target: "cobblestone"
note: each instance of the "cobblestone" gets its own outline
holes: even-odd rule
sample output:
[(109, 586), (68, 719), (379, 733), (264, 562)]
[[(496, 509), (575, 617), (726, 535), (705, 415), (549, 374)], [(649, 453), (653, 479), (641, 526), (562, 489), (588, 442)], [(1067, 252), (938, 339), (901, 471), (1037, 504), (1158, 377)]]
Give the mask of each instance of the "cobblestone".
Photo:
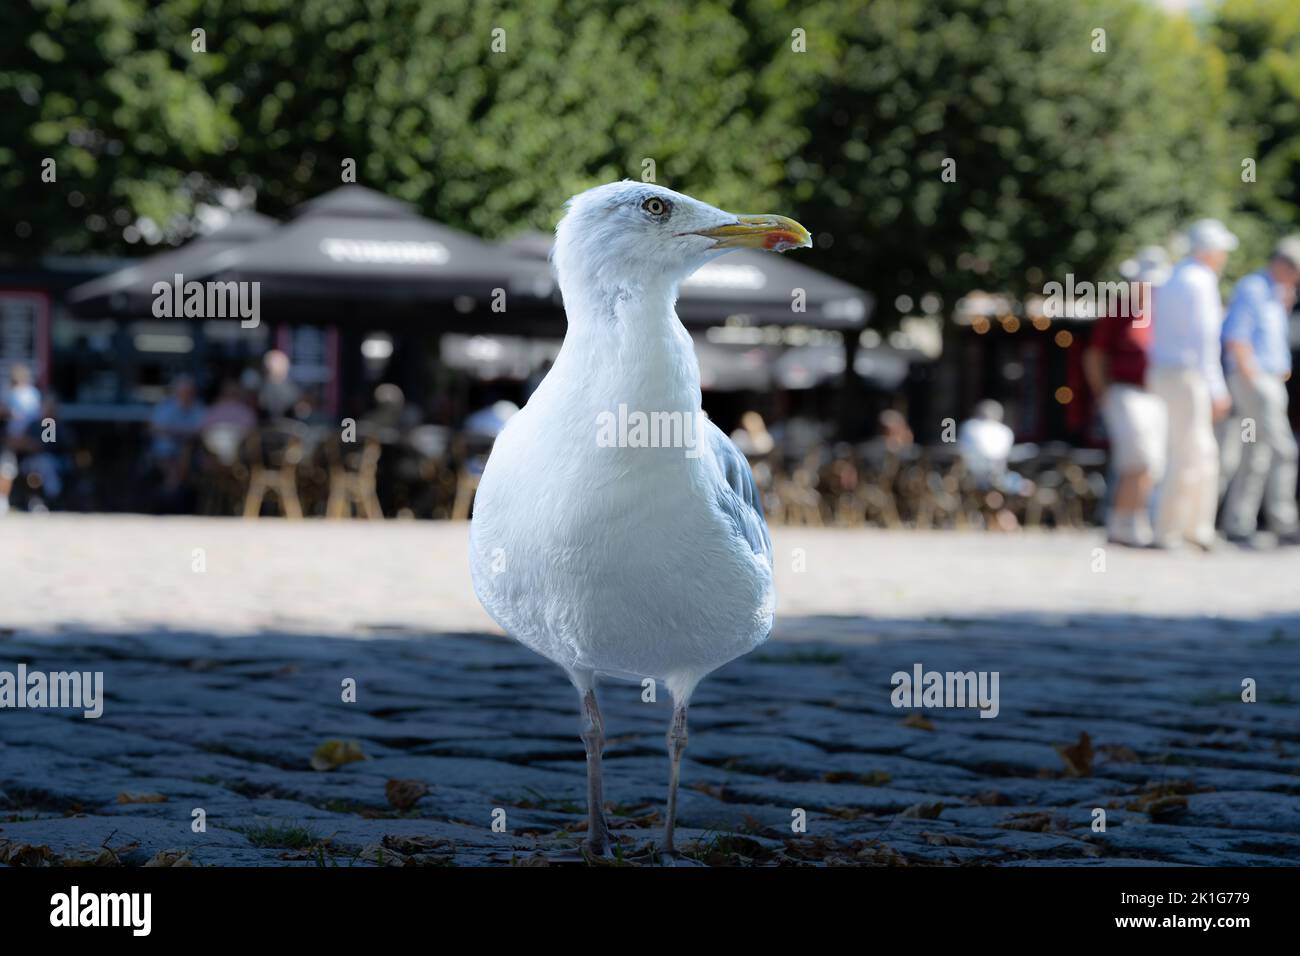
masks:
[[(783, 615), (775, 640), (704, 681), (693, 703), (678, 830), (692, 856), (709, 863), (833, 862), (906, 865), (1294, 864), (1300, 861), (1300, 555), (1109, 555), (1106, 573), (1092, 572), (1092, 536), (947, 536), (777, 529), (778, 554), (804, 548), (809, 570), (784, 574)], [(106, 697), (99, 720), (68, 710), (0, 709), (0, 861), (96, 859), (136, 866), (171, 851), (198, 865), (461, 865), (575, 861), (583, 832), (584, 768), (575, 695), (558, 669), (498, 634), (474, 604), (463, 562), (464, 526), (255, 523), (61, 516), (0, 523), (0, 670), (102, 670)], [(667, 696), (645, 704), (635, 683), (602, 686), (608, 736), (606, 798), (622, 856), (649, 861), (666, 787)], [(993, 720), (964, 709), (897, 710), (890, 702), (890, 676), (919, 663), (933, 671), (998, 671), (1001, 713)], [(311, 768), (312, 753), (329, 739), (356, 741), (366, 758), (323, 771)], [(385, 793), (392, 779), (423, 784), (411, 805), (395, 806)], [(340, 701), (341, 680), (357, 680), (357, 703)], [(193, 547), (206, 547), (207, 572), (191, 571)], [(1258, 702), (1241, 701), (1242, 679), (1258, 681)], [(807, 833), (791, 832), (794, 811), (806, 811)], [(191, 830), (194, 809), (206, 812), (206, 832)], [(1105, 832), (1091, 829), (1097, 808), (1105, 810)], [(505, 832), (491, 828), (496, 809), (505, 811)]]

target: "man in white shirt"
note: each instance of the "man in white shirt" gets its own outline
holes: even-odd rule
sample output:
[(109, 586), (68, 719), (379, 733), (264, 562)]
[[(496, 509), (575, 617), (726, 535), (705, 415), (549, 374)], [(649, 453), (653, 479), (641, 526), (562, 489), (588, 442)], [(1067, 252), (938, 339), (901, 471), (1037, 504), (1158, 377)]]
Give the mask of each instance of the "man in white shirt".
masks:
[(1009, 455), (1014, 444), (1014, 433), (1003, 421), (1004, 414), (1001, 404), (992, 400), (983, 400), (977, 404), (972, 417), (961, 424), (958, 435), (958, 446), (969, 471), (983, 485), (994, 485), (1005, 474)]
[(1159, 489), (1155, 528), (1156, 545), (1168, 548), (1178, 546), (1185, 540), (1208, 550), (1215, 544), (1214, 521), (1217, 507), (1219, 458), (1213, 423), (1227, 414), (1231, 404), (1222, 369), (1220, 335), (1224, 316), (1218, 280), (1230, 252), (1238, 246), (1238, 240), (1219, 220), (1207, 219), (1195, 223), (1188, 232), (1190, 251), (1155, 294), (1151, 348), (1147, 376), (1148, 389), (1165, 402), (1167, 413), (1166, 475)]

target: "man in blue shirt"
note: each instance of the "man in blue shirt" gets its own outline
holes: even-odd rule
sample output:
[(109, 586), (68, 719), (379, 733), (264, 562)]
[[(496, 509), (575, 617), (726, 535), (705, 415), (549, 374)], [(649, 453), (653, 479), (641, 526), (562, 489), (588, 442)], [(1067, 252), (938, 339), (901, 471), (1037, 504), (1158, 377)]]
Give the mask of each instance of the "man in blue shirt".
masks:
[(1224, 509), (1224, 530), (1229, 540), (1252, 544), (1262, 502), (1270, 529), (1285, 543), (1300, 543), (1300, 532), (1297, 528), (1297, 443), (1289, 422), (1287, 383), (1292, 368), (1288, 333), (1289, 315), (1295, 303), (1296, 284), (1300, 277), (1300, 236), (1281, 240), (1268, 266), (1241, 279), (1236, 286), (1224, 322), (1222, 335), (1229, 385), (1236, 413), (1244, 419), (1240, 439), (1243, 443), (1240, 468), (1229, 487)]

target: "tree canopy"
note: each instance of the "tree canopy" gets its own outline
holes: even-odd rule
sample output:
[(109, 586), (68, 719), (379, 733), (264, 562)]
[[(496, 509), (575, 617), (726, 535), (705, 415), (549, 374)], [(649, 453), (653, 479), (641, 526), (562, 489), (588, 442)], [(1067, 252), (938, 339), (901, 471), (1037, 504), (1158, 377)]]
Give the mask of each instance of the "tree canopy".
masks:
[[(656, 181), (728, 207), (793, 212), (818, 236), (813, 262), (879, 294), (887, 316), (895, 296), (938, 292), (946, 301), (974, 287), (1025, 291), (1067, 272), (1100, 276), (1144, 242), (1161, 241), (1195, 215), (1226, 215), (1254, 246), (1300, 223), (1300, 13), (1289, 0), (1228, 0), (1212, 24), (1199, 26), (1139, 0), (853, 0), (621, 3), (610, 0), (438, 0), (29, 0), (6, 8), (0, 40), (0, 179), (6, 196), (0, 255), (13, 260), (51, 253), (125, 252), (193, 234), (197, 208), (239, 189), (272, 216), (340, 183), (343, 162), (355, 160), (358, 181), (414, 203), (427, 215), (489, 237), (553, 225), (565, 197), (597, 182), (642, 176), (651, 160)], [(1257, 159), (1257, 181), (1242, 183), (1242, 159)], [(42, 179), (48, 159), (56, 161), (57, 183)]]

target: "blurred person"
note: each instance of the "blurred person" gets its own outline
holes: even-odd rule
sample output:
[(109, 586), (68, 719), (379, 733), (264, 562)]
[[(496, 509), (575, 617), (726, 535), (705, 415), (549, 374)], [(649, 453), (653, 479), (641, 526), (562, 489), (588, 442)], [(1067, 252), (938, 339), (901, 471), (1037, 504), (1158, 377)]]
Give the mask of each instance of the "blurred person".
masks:
[(800, 414), (778, 422), (771, 427), (770, 431), (775, 444), (782, 449), (782, 453), (788, 460), (801, 459), (819, 449), (826, 441), (826, 426), (815, 419)]
[(28, 475), (27, 482), (32, 491), (28, 508), (33, 511), (45, 511), (62, 496), (66, 478), (72, 470), (72, 449), (75, 440), (67, 424), (57, 421), (58, 405), (56, 396), (51, 393), (44, 397), (35, 415), (31, 416), (24, 431), (12, 438), (12, 446), (19, 460), (18, 473)]
[(984, 399), (976, 405), (971, 418), (963, 422), (959, 428), (957, 437), (958, 447), (967, 468), (982, 487), (996, 486), (1006, 473), (1008, 460), (1014, 443), (1014, 433), (1003, 421), (1004, 413), (1002, 404), (990, 399)]
[(1220, 334), (1224, 315), (1218, 281), (1230, 252), (1238, 247), (1238, 238), (1216, 219), (1202, 219), (1188, 230), (1189, 252), (1154, 295), (1147, 386), (1165, 404), (1167, 417), (1165, 475), (1159, 486), (1154, 533), (1157, 547), (1176, 548), (1186, 541), (1210, 551), (1215, 541), (1214, 523), (1218, 499), (1218, 449), (1213, 424), (1228, 413), (1230, 402), (1221, 362)]
[(914, 435), (904, 414), (896, 409), (885, 409), (878, 415), (878, 423), (882, 439), (887, 450), (894, 453), (903, 451), (911, 447), (914, 443)]
[(377, 431), (393, 431), (401, 428), (404, 423), (407, 405), (404, 393), (399, 386), (392, 383), (381, 383), (375, 389), (373, 395), (373, 407), (360, 419), (370, 428)]
[(194, 381), (189, 375), (175, 376), (171, 386), (171, 395), (156, 405), (150, 419), (151, 444), (149, 454), (152, 461), (162, 472), (166, 491), (174, 491), (185, 481), (188, 472), (190, 444), (200, 431), (205, 419), (205, 409), (197, 399), (197, 391)]
[(474, 411), (466, 417), (462, 425), (462, 430), (466, 433), (482, 438), (495, 438), (501, 433), (509, 419), (519, 412), (519, 407), (509, 400), (498, 400), (487, 406)]
[(287, 354), (277, 349), (271, 349), (263, 356), (263, 375), (257, 392), (259, 406), (272, 419), (288, 417), (298, 401), (301, 393), (299, 386), (290, 378), (291, 362)]
[(10, 382), (0, 406), (0, 412), (6, 420), (6, 432), (10, 437), (24, 433), (31, 420), (39, 415), (41, 404), (41, 393), (34, 384), (31, 369), (24, 364), (16, 364), (10, 368)]
[(1118, 479), (1107, 517), (1107, 539), (1112, 543), (1145, 548), (1155, 540), (1148, 510), (1152, 488), (1164, 471), (1166, 412), (1161, 400), (1146, 390), (1145, 384), (1151, 338), (1150, 303), (1145, 300), (1146, 289), (1160, 286), (1169, 276), (1168, 260), (1162, 248), (1147, 247), (1128, 268), (1121, 270), (1133, 285), (1128, 307), (1098, 319), (1083, 355), (1083, 369), (1091, 390), (1098, 398), (1111, 448), (1111, 462)]
[(16, 453), (12, 446), (15, 440), (26, 432), (32, 420), (39, 418), (42, 397), (33, 382), (32, 370), (21, 363), (11, 367), (9, 384), (0, 401), (0, 419), (4, 420), (5, 426), (3, 434), (0, 438), (0, 516), (8, 511), (13, 481), (18, 472), (18, 461)]
[(238, 381), (228, 380), (222, 384), (217, 400), (207, 410), (202, 419), (201, 431), (216, 425), (232, 425), (246, 431), (252, 431), (257, 426), (257, 416), (248, 399), (248, 394)]
[(731, 433), (731, 438), (747, 458), (758, 458), (770, 454), (775, 446), (775, 440), (768, 430), (765, 421), (757, 411), (749, 410), (742, 414), (739, 427)]
[(1228, 489), (1222, 518), (1227, 540), (1242, 544), (1254, 544), (1259, 512), (1262, 504), (1269, 527), (1282, 543), (1300, 544), (1300, 531), (1297, 527), (1297, 442), (1289, 421), (1286, 380), (1290, 377), (1289, 315), (1295, 304), (1297, 282), (1300, 278), (1300, 236), (1291, 236), (1279, 242), (1268, 266), (1242, 278), (1234, 288), (1222, 332), (1229, 387), (1236, 414), (1255, 423), (1254, 441), (1244, 442), (1240, 432), (1225, 439), (1241, 443), (1239, 468)]

